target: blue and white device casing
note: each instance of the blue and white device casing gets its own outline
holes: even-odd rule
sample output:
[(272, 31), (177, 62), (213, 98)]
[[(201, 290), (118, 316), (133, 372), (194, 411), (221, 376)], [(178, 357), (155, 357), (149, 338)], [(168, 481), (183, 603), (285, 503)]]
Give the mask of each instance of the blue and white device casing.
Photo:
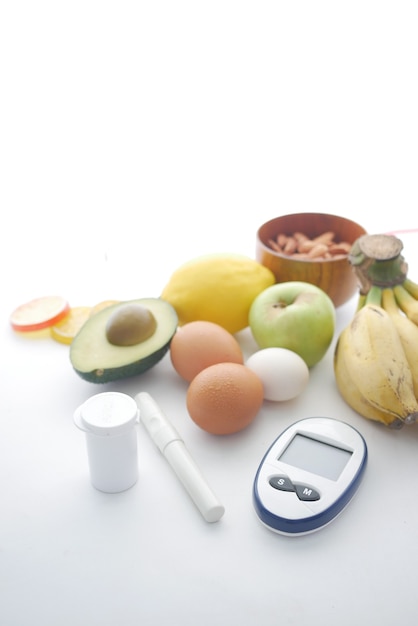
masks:
[(294, 536), (308, 533), (318, 530), (333, 520), (347, 505), (357, 490), (363, 476), (367, 463), (367, 445), (361, 434), (351, 426), (336, 419), (321, 417), (312, 417), (298, 421), (286, 429), (272, 444), (263, 458), (257, 471), (253, 486), (253, 502), (256, 512), (262, 523), (275, 532)]

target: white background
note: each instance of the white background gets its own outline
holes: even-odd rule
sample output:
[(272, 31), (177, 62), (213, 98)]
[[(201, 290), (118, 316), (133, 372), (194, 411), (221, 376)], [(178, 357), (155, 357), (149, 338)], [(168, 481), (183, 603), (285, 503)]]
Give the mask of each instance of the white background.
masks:
[[(29, 341), (13, 335), (7, 318), (17, 305), (38, 296), (59, 292), (74, 305), (95, 305), (99, 300), (158, 296), (173, 270), (182, 262), (206, 252), (225, 251), (254, 255), (256, 229), (262, 222), (282, 213), (312, 211), (337, 213), (361, 222), (369, 232), (416, 228), (418, 144), (418, 8), (414, 2), (230, 2), (92, 2), (27, 2), (4, 0), (0, 6), (0, 205), (2, 211), (0, 329), (0, 620), (3, 626), (128, 626), (142, 624), (330, 625), (416, 623), (415, 575), (418, 556), (417, 454), (418, 432), (414, 427), (396, 433), (360, 418), (339, 397), (332, 374), (332, 349), (313, 371), (307, 392), (283, 406), (266, 402), (252, 427), (236, 436), (213, 438), (193, 425), (185, 410), (185, 387), (173, 371), (168, 358), (142, 377), (106, 386), (106, 390), (150, 391), (172, 420), (227, 510), (219, 524), (205, 523), (139, 425), (140, 479), (132, 490), (109, 497), (90, 486), (83, 437), (71, 420), (76, 406), (99, 389), (80, 380), (69, 366), (68, 347), (49, 340)], [(360, 429), (369, 444), (370, 459), (366, 478), (355, 500), (339, 519), (321, 532), (292, 540), (269, 532), (256, 518), (251, 501), (252, 478), (267, 447), (286, 425), (311, 414), (342, 418)], [(405, 256), (418, 277), (415, 236), (405, 234)], [(353, 316), (354, 300), (337, 311), (338, 330)], [(246, 354), (255, 348), (245, 331), (240, 338)]]

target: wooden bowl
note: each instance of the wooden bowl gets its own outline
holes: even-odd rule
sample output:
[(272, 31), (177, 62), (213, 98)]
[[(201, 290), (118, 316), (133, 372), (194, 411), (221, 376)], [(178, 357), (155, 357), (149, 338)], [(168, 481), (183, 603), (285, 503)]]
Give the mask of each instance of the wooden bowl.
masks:
[(359, 289), (359, 284), (352, 268), (346, 257), (340, 257), (325, 259), (302, 259), (291, 257), (272, 249), (270, 242), (276, 239), (278, 234), (292, 235), (297, 232), (302, 233), (311, 239), (328, 232), (334, 233), (334, 239), (335, 243), (344, 242), (351, 244), (359, 237), (367, 233), (361, 225), (346, 218), (330, 214), (314, 213), (297, 213), (277, 217), (263, 224), (257, 231), (256, 246), (256, 259), (274, 273), (277, 282), (298, 281), (306, 282), (316, 285), (328, 294), (336, 307), (346, 303)]

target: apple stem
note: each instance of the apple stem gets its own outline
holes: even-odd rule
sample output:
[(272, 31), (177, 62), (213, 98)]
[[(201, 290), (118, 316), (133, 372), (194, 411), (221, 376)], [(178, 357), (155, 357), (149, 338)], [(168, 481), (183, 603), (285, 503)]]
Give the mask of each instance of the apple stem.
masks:
[(382, 288), (395, 286), (404, 282), (407, 276), (408, 266), (401, 252), (403, 248), (403, 244), (401, 240), (392, 235), (380, 234), (382, 235), (364, 235), (355, 241), (350, 251), (348, 259), (358, 279), (360, 287), (360, 294), (367, 294), (374, 285)]

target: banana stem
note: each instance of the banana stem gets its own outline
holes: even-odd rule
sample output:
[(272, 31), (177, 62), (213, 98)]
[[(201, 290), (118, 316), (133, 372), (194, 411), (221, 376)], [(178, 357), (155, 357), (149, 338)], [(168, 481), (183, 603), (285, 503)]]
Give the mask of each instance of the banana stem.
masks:
[(367, 294), (372, 285), (377, 285), (381, 287), (393, 287), (394, 285), (403, 284), (407, 276), (408, 267), (401, 253), (403, 246), (402, 242), (394, 235), (364, 235), (355, 241), (349, 253), (348, 259), (360, 283), (360, 293)]
[(357, 305), (356, 312), (363, 308), (363, 307), (366, 303), (366, 294), (364, 294), (360, 293), (358, 299)]
[(369, 290), (366, 296), (365, 295), (366, 300), (366, 304), (371, 304), (377, 306), (382, 306), (382, 288), (376, 285), (372, 285)]

